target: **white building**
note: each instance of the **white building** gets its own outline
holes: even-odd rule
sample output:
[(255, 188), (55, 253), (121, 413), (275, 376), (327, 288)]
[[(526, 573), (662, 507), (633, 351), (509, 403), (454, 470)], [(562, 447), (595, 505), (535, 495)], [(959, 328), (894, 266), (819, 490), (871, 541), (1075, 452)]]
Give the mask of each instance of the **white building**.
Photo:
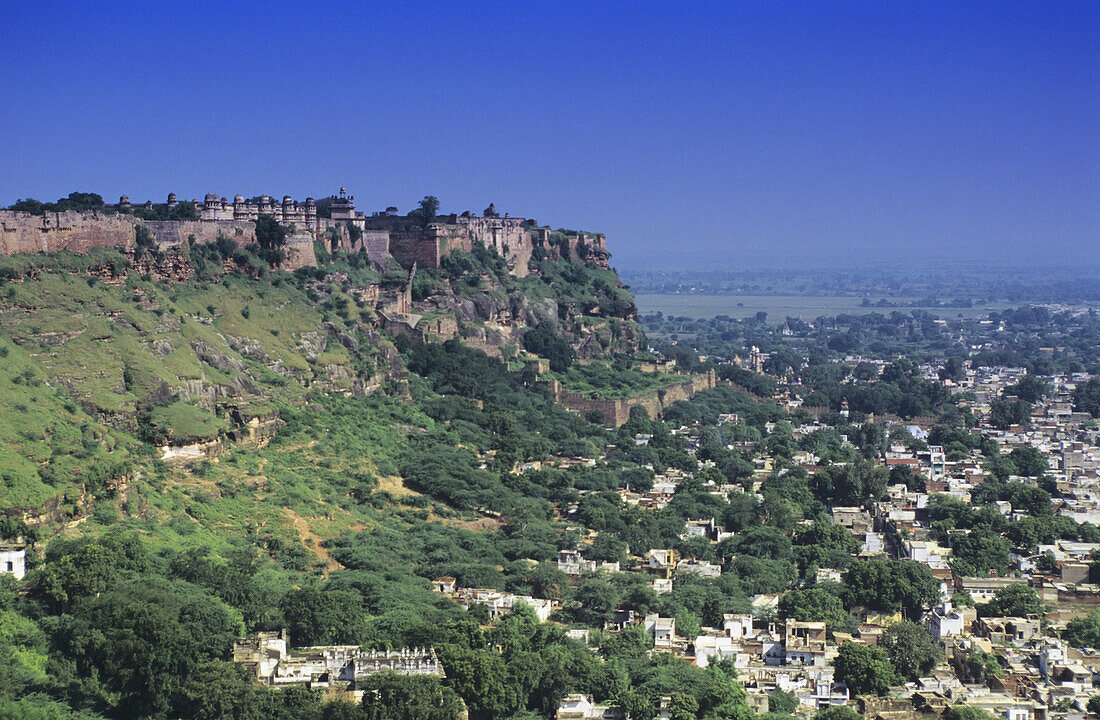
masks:
[(708, 578), (716, 578), (721, 576), (721, 566), (704, 561), (692, 559), (680, 561), (676, 568), (677, 572), (688, 573)]
[(961, 613), (953, 609), (950, 602), (944, 602), (940, 608), (936, 608), (926, 614), (924, 621), (925, 627), (935, 640), (939, 641), (947, 637), (955, 637), (963, 635), (964, 619)]
[(571, 694), (562, 699), (556, 714), (557, 720), (622, 720), (625, 716), (621, 709), (610, 705), (593, 703), (590, 697), (580, 694)]
[(730, 637), (723, 635), (698, 635), (694, 641), (695, 663), (698, 667), (705, 668), (712, 662), (716, 662), (727, 659), (736, 660), (739, 648)]
[(456, 592), (457, 598), (467, 609), (474, 604), (486, 605), (490, 619), (495, 619), (512, 611), (517, 604), (521, 604), (529, 606), (541, 622), (547, 622), (552, 612), (552, 601), (527, 596), (520, 596), (489, 589), (461, 589)]
[(667, 594), (672, 592), (673, 586), (673, 581), (669, 578), (656, 578), (652, 581), (651, 586), (656, 594)]
[(725, 614), (723, 617), (723, 629), (727, 636), (735, 640), (751, 637), (753, 634), (753, 620), (751, 614)]
[(25, 576), (25, 561), (26, 549), (24, 545), (0, 545), (0, 573), (9, 573), (14, 575), (15, 579), (20, 580)]
[(644, 623), (645, 630), (654, 638), (654, 648), (661, 650), (672, 650), (675, 644), (675, 619), (661, 617), (657, 614), (651, 614), (646, 616)]

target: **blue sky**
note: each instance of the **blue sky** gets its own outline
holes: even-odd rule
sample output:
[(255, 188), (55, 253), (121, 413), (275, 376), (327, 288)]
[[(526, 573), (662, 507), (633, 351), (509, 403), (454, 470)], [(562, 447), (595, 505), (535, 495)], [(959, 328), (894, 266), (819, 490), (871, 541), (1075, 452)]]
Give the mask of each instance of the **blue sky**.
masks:
[(185, 198), (217, 193), (325, 195), (345, 184), (362, 209), (411, 208), (425, 193), (439, 196), (445, 210), (482, 210), (487, 204), (552, 225), (604, 231), (620, 268), (704, 268), (1096, 264), (1100, 225), (1100, 2), (817, 1), (811, 2), (629, 3), (580, 2), (259, 4), (240, 3), (4, 3), (0, 8), (0, 74), (5, 96), (0, 108), (0, 205), (26, 196), (52, 200), (73, 190), (160, 201), (172, 190)]

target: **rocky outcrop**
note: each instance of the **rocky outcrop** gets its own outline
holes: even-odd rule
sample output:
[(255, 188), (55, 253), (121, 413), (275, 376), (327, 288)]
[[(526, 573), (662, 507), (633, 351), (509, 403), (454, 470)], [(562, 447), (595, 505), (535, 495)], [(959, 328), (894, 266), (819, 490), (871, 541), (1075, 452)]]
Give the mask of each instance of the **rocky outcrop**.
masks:
[(170, 248), (164, 251), (142, 252), (139, 257), (135, 251), (127, 253), (135, 270), (143, 276), (148, 276), (153, 279), (168, 282), (184, 282), (191, 279), (194, 270), (188, 254), (179, 248)]

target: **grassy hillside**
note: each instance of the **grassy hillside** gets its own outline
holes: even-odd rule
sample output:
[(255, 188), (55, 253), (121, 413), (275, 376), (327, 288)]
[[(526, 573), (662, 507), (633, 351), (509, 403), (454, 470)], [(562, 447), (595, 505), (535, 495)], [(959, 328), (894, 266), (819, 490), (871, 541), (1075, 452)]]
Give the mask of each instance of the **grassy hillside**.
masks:
[(216, 282), (163, 283), (124, 272), (125, 258), (101, 250), (94, 259), (100, 268), (115, 262), (121, 273), (105, 281), (78, 273), (88, 268), (90, 258), (73, 256), (38, 261), (30, 273), (26, 256), (0, 260), (0, 277), (9, 278), (0, 291), (0, 403), (10, 410), (0, 422), (0, 505), (36, 508), (52, 497), (91, 482), (93, 490), (108, 479), (121, 480), (132, 472), (135, 457), (150, 458), (153, 445), (198, 443), (222, 437), (253, 417), (273, 417), (278, 406), (300, 404), (311, 386), (341, 393), (382, 376), (381, 352), (393, 346), (383, 339), (363, 337), (356, 306), (342, 315), (307, 297), (304, 279), (287, 276), (268, 281), (230, 274)]
[[(141, 274), (116, 252), (0, 259), (0, 533), (30, 539), (27, 577), (19, 586), (0, 576), (0, 717), (206, 719), (211, 718), (366, 719), (364, 710), (326, 703), (319, 692), (258, 687), (229, 662), (232, 639), (245, 633), (288, 628), (294, 645), (356, 643), (375, 648), (434, 646), (448, 677), (414, 681), (466, 706), (471, 719), (551, 717), (565, 693), (581, 691), (650, 712), (673, 685), (714, 717), (751, 717), (727, 671), (649, 658), (646, 638), (637, 632), (606, 641), (599, 657), (555, 625), (540, 626), (523, 609), (495, 623), (432, 591), (431, 579), (447, 574), (467, 587), (487, 587), (562, 601), (560, 622), (596, 627), (625, 586), (574, 587), (554, 564), (559, 548), (578, 546), (577, 522), (606, 533), (607, 542), (585, 549), (613, 556), (679, 543), (684, 516), (648, 514), (621, 506), (615, 489), (652, 482), (653, 467), (698, 468), (683, 438), (640, 416), (614, 431), (556, 407), (520, 346), (593, 388), (632, 388), (655, 380), (633, 370), (639, 337), (629, 296), (609, 270), (541, 259), (532, 263), (537, 275), (517, 281), (492, 252), (454, 253), (440, 270), (421, 273), (412, 288), (415, 315), (452, 319), (459, 331), (447, 342), (419, 342), (412, 332), (390, 341), (381, 308), (404, 290), (409, 274), (393, 267), (375, 271), (359, 257), (325, 257), (322, 268), (273, 273), (252, 258), (205, 246), (169, 262), (195, 271), (189, 282), (167, 282), (146, 267)], [(748, 590), (731, 580), (689, 584), (661, 602), (665, 614), (705, 616), (748, 608)], [(601, 364), (569, 370), (577, 355), (602, 358)], [(632, 439), (639, 431), (656, 438), (639, 449)], [(546, 467), (520, 474), (517, 467), (531, 461)]]

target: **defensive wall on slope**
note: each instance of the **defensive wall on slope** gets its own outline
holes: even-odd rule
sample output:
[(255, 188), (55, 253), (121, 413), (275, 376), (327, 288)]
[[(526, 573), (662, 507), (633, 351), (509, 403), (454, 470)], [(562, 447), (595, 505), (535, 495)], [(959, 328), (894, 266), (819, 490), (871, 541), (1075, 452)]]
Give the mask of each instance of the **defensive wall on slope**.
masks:
[(659, 417), (667, 407), (677, 402), (691, 399), (697, 392), (715, 387), (716, 379), (714, 371), (709, 372), (692, 375), (689, 379), (626, 398), (610, 399), (596, 399), (577, 393), (564, 390), (556, 379), (548, 381), (555, 400), (571, 411), (583, 415), (592, 411), (598, 411), (602, 413), (606, 423), (619, 427), (628, 420), (632, 407), (644, 407), (652, 418)]
[(126, 217), (105, 215), (97, 212), (52, 212), (39, 216), (24, 212), (0, 210), (0, 254), (9, 255), (20, 253), (55, 252), (68, 250), (79, 253), (86, 253), (96, 247), (122, 247), (129, 250), (135, 245), (135, 232), (133, 220)]
[[(116, 248), (132, 251), (136, 243), (136, 228), (143, 224), (153, 237), (156, 247), (161, 250), (185, 246), (193, 239), (196, 244), (213, 243), (220, 237), (229, 238), (241, 247), (256, 241), (255, 223), (247, 221), (146, 221), (127, 215), (106, 215), (95, 211), (51, 213), (39, 216), (24, 212), (0, 210), (0, 255), (27, 253), (70, 251), (84, 254), (97, 247)], [(299, 267), (316, 265), (312, 233), (297, 229), (288, 239), (286, 269), (293, 270)]]
[(153, 236), (158, 247), (162, 248), (185, 245), (193, 238), (196, 244), (204, 244), (216, 242), (219, 237), (224, 237), (234, 240), (240, 247), (256, 241), (255, 222), (226, 220), (206, 221), (148, 221), (136, 220), (145, 225)]
[(456, 249), (470, 252), (476, 242), (493, 249), (506, 259), (512, 275), (523, 277), (528, 274), (528, 265), (537, 247), (543, 248), (553, 256), (565, 254), (573, 261), (581, 262), (591, 259), (604, 267), (608, 266), (610, 256), (606, 249), (606, 237), (601, 234), (578, 233), (565, 235), (562, 241), (564, 249), (551, 243), (551, 230), (534, 226), (532, 221), (523, 218), (499, 217), (492, 205), (480, 217), (468, 213), (437, 216), (436, 221), (424, 227), (416, 218), (398, 215), (393, 209), (362, 218), (364, 231), (389, 234), (389, 253), (403, 266), (409, 269), (414, 263), (421, 267), (438, 268), (443, 257)]
[(0, 210), (0, 254), (71, 251), (84, 253), (95, 247), (120, 247), (128, 251), (135, 246), (137, 225), (146, 225), (160, 249), (181, 246), (193, 239), (195, 243), (211, 243), (224, 236), (243, 246), (255, 241), (255, 218), (269, 214), (294, 231), (290, 241), (291, 269), (316, 262), (311, 242), (324, 241), (326, 249), (365, 253), (381, 266), (394, 259), (407, 269), (414, 266), (437, 269), (444, 257), (455, 249), (471, 252), (475, 242), (494, 249), (507, 260), (511, 274), (522, 277), (528, 274), (528, 264), (538, 247), (551, 256), (566, 256), (575, 263), (590, 260), (606, 268), (610, 259), (603, 234), (554, 233), (523, 218), (501, 217), (491, 204), (480, 217), (470, 214), (440, 216), (425, 228), (416, 217), (399, 216), (394, 208), (369, 216), (355, 210), (354, 198), (342, 191), (329, 199), (331, 217), (320, 217), (313, 197), (301, 203), (284, 196), (281, 203), (267, 195), (248, 201), (238, 194), (232, 202), (211, 193), (202, 201), (178, 201), (173, 193), (159, 210), (172, 212), (192, 205), (198, 220), (144, 220), (133, 214), (157, 210), (151, 201), (135, 207), (125, 195), (117, 205), (106, 206), (118, 214), (95, 211), (51, 212), (40, 216), (20, 211)]

